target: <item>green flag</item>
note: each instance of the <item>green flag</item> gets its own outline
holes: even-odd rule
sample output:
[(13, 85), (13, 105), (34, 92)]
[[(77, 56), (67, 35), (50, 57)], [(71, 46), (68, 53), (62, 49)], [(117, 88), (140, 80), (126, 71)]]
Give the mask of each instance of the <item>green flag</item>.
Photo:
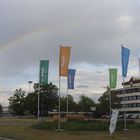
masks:
[(117, 68), (110, 68), (109, 71), (109, 83), (110, 89), (115, 88), (116, 88), (117, 80)]
[(43, 85), (49, 84), (48, 83), (48, 76), (49, 64), (49, 60), (40, 60), (40, 66), (39, 79), (39, 83)]

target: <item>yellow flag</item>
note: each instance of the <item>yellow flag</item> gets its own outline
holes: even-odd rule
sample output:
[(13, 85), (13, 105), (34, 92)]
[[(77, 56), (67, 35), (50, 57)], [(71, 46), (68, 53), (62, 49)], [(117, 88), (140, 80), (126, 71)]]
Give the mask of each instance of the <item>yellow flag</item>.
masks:
[(62, 76), (67, 76), (68, 74), (68, 68), (70, 57), (70, 51), (71, 47), (61, 47), (60, 45), (60, 54), (59, 67), (59, 75)]

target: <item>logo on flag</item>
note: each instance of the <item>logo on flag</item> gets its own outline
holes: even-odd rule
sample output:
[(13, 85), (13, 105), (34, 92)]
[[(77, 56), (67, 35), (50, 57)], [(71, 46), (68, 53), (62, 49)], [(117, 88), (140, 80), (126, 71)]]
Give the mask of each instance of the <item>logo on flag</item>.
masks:
[(109, 82), (110, 88), (116, 88), (117, 82), (117, 68), (110, 68), (109, 71)]
[(124, 47), (122, 46), (124, 45), (121, 45), (122, 51), (122, 76), (125, 77), (127, 76), (127, 72), (129, 60), (130, 50)]
[(68, 89), (74, 89), (74, 82), (75, 74), (76, 70), (74, 69), (69, 69), (68, 72)]
[(118, 117), (118, 110), (113, 110), (112, 113), (111, 120), (110, 124), (109, 129), (110, 134), (112, 135), (116, 128), (116, 125)]
[(40, 70), (39, 83), (43, 85), (49, 84), (48, 83), (48, 74), (49, 64), (49, 60), (40, 60)]
[(59, 75), (62, 76), (67, 76), (68, 74), (68, 68), (70, 57), (70, 47), (60, 47), (60, 59), (59, 64), (60, 62), (59, 67)]

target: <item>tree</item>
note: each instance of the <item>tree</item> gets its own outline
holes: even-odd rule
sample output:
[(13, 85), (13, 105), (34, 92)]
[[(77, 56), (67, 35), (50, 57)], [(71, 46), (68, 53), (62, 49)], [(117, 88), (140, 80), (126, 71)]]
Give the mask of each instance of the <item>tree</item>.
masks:
[(2, 107), (0, 103), (0, 115), (2, 111)]
[(33, 105), (30, 104), (35, 104), (37, 101), (38, 91), (40, 91), (40, 111), (43, 116), (48, 114), (48, 111), (52, 111), (53, 109), (57, 109), (58, 107), (58, 89), (56, 85), (51, 83), (50, 83), (46, 85), (40, 85), (40, 88), (39, 85), (38, 83), (34, 84), (34, 90), (35, 90), (33, 95), (30, 95), (28, 94), (30, 97), (27, 96), (28, 98), (32, 98), (31, 97), (32, 96), (35, 98), (29, 101), (28, 102), (28, 106), (30, 106), (30, 107), (32, 106), (32, 108), (31, 110), (33, 111), (30, 113), (36, 112), (35, 105)]
[(9, 101), (9, 107), (11, 111), (12, 109), (12, 113), (16, 115), (25, 115), (25, 91), (24, 91), (20, 88), (21, 89), (16, 89), (14, 95), (12, 96), (8, 99)]
[[(75, 104), (73, 97), (70, 95), (68, 95), (68, 111), (72, 112), (75, 111), (76, 106), (76, 102)], [(61, 111), (62, 111), (66, 112), (67, 102), (67, 97), (64, 97), (60, 98), (61, 102), (60, 107), (61, 105)]]
[(79, 99), (78, 105), (79, 111), (86, 112), (87, 112), (91, 111), (91, 107), (95, 106), (95, 102), (90, 98), (86, 96), (82, 95), (81, 97), (80, 95), (80, 101)]
[(29, 116), (31, 115), (35, 115), (37, 118), (38, 106), (38, 94), (35, 92), (31, 93), (28, 93), (27, 97), (26, 95), (25, 103), (25, 107), (27, 112)]
[(107, 92), (106, 90), (100, 98), (99, 97), (99, 102), (100, 102), (97, 108), (98, 113), (101, 115), (105, 114), (109, 114), (110, 110), (109, 97), (110, 92), (111, 94), (111, 108), (114, 109), (119, 109), (121, 106), (119, 97), (112, 91), (109, 90), (111, 89), (107, 89)]

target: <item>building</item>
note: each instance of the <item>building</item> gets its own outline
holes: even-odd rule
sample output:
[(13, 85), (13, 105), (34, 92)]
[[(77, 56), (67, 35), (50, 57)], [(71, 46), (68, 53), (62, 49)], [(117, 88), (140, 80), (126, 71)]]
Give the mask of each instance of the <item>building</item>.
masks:
[(11, 114), (8, 106), (2, 106), (2, 111), (1, 116), (4, 117), (11, 117), (12, 115)]
[(114, 91), (120, 99), (121, 101), (121, 109), (119, 110), (121, 114), (122, 113), (124, 112), (124, 108), (125, 106), (125, 110), (126, 114), (139, 114), (140, 116), (140, 77), (131, 77), (131, 79), (127, 82), (122, 83), (123, 86), (124, 84), (124, 88), (119, 89), (115, 89)]

